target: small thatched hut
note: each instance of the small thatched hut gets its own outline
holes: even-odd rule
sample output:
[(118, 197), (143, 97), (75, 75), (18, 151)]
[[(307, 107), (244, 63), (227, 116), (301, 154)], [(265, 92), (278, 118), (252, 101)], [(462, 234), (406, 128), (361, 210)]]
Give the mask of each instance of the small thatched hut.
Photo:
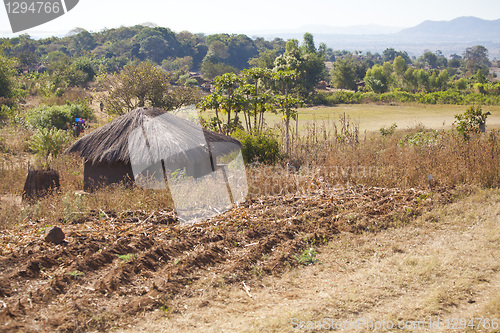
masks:
[(64, 153), (77, 153), (84, 158), (84, 190), (91, 190), (97, 186), (123, 182), (132, 183), (135, 179), (132, 163), (153, 164), (161, 161), (163, 166), (167, 155), (170, 161), (164, 164), (171, 166), (188, 166), (187, 174), (196, 178), (216, 169), (217, 157), (225, 155), (241, 147), (241, 143), (230, 137), (204, 129), (201, 130), (199, 125), (166, 111), (155, 108), (138, 108), (126, 114), (95, 130), (74, 143)]

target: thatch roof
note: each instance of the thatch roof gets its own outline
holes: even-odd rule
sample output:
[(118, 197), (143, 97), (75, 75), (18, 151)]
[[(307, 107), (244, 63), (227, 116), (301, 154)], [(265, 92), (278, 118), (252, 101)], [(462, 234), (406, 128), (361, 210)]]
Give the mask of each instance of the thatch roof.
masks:
[[(166, 156), (183, 155), (192, 159), (194, 155), (206, 156), (207, 145), (202, 146), (201, 142), (207, 142), (212, 154), (220, 156), (230, 153), (236, 147), (241, 147), (241, 143), (237, 139), (204, 129), (200, 130), (199, 126), (170, 112), (155, 108), (138, 108), (91, 132), (71, 145), (64, 153), (78, 153), (87, 162), (94, 164), (103, 162), (108, 163), (123, 162), (129, 164), (131, 160), (130, 151), (133, 161), (145, 159), (151, 162), (159, 161)], [(146, 143), (150, 150), (145, 153), (144, 138), (146, 136)]]

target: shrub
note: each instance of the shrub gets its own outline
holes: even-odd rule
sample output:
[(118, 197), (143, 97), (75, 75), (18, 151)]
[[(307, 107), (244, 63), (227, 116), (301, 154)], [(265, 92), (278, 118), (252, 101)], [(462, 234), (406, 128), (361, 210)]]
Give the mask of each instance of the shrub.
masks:
[(437, 145), (439, 141), (438, 138), (439, 133), (437, 129), (432, 131), (420, 131), (414, 134), (407, 134), (404, 138), (399, 141), (399, 146), (403, 147), (404, 146), (418, 146), (429, 147)]
[(242, 154), (246, 163), (258, 162), (268, 164), (273, 164), (277, 162), (283, 157), (280, 149), (280, 145), (275, 135), (271, 131), (261, 132), (246, 132), (242, 130), (237, 130), (232, 135), (242, 143)]
[(382, 136), (388, 136), (394, 134), (398, 124), (394, 123), (390, 126), (388, 127), (383, 126), (385, 127), (380, 128), (380, 130), (379, 130)]
[(10, 119), (14, 116), (13, 108), (6, 105), (0, 105), (0, 121), (4, 121)]
[(490, 113), (483, 113), (481, 106), (476, 106), (478, 107), (471, 106), (462, 114), (455, 115), (456, 120), (453, 124), (457, 124), (457, 130), (466, 140), (470, 139), (470, 133), (482, 133), (487, 117)]
[(93, 112), (88, 106), (80, 104), (66, 104), (68, 105), (56, 106), (46, 106), (46, 105), (35, 108), (28, 111), (25, 116), (25, 121), (26, 125), (32, 128), (46, 128), (67, 129), (69, 125), (73, 123), (76, 118), (93, 119)]
[(30, 140), (29, 145), (30, 149), (31, 149), (41, 157), (48, 159), (50, 155), (55, 158), (64, 151), (65, 146), (69, 140), (68, 135), (65, 131), (52, 128), (52, 129), (41, 128), (34, 134)]

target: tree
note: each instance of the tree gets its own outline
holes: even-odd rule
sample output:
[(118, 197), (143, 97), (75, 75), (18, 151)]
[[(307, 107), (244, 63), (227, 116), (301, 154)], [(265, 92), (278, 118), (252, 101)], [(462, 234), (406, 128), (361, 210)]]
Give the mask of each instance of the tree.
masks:
[(394, 60), (393, 65), (394, 71), (396, 75), (396, 79), (397, 83), (400, 87), (403, 86), (404, 76), (408, 68), (408, 67), (405, 61), (402, 56), (397, 56)]
[(416, 72), (413, 67), (408, 67), (404, 75), (403, 81), (406, 89), (407, 90), (414, 93), (418, 90), (418, 79), (415, 72)]
[[(227, 114), (227, 122), (221, 127), (219, 124), (219, 128), (224, 134), (229, 134), (239, 126), (239, 117), (238, 113), (242, 110), (242, 105), (244, 102), (243, 97), (239, 88), (243, 83), (243, 78), (233, 73), (227, 73), (216, 77), (213, 81), (213, 85), (215, 89), (214, 93), (205, 97), (199, 105), (203, 110), (214, 109), (216, 112), (217, 119), (219, 116), (219, 112)], [(233, 112), (235, 116), (233, 120), (232, 116)]]
[(392, 61), (396, 58), (397, 54), (397, 51), (393, 48), (387, 48), (387, 49), (383, 51), (383, 61), (385, 62)]
[(197, 91), (192, 88), (185, 87), (179, 88), (174, 88), (170, 86), (168, 74), (160, 68), (156, 67), (151, 62), (142, 62), (138, 64), (129, 65), (124, 68), (120, 74), (108, 76), (105, 84), (109, 93), (104, 99), (104, 103), (107, 111), (113, 114), (123, 114), (139, 107), (158, 107), (167, 110), (173, 110), (183, 105), (195, 103), (198, 98)]
[(376, 93), (383, 93), (387, 91), (390, 80), (383, 66), (376, 64), (370, 69), (366, 72), (365, 79), (366, 84), (370, 89)]
[(31, 138), (29, 142), (29, 146), (36, 154), (45, 159), (45, 164), (48, 164), (50, 156), (55, 158), (62, 153), (69, 140), (68, 135), (66, 131), (54, 128), (46, 129), (48, 128), (42, 128), (37, 130)]
[(403, 57), (399, 56), (397, 56), (394, 60), (393, 64), (395, 73), (399, 76), (403, 76), (406, 71), (408, 67)]
[(445, 68), (444, 70), (442, 70), (438, 76), (437, 81), (438, 89), (443, 91), (447, 89), (448, 87), (448, 82), (450, 77), (448, 72)]
[(228, 73), (237, 73), (238, 71), (239, 70), (234, 67), (229, 65), (221, 62), (214, 62), (210, 60), (204, 60), (201, 66), (201, 71), (204, 77), (210, 80), (214, 79), (215, 77)]
[(75, 59), (71, 66), (67, 67), (66, 71), (66, 77), (68, 81), (68, 86), (74, 86), (85, 85), (94, 80), (97, 73), (97, 65), (92, 59), (85, 57), (81, 57), (76, 59)]
[(14, 78), (14, 63), (6, 57), (0, 54), (0, 98), (8, 98), (12, 97), (14, 85), (13, 76)]
[(96, 45), (96, 43), (94, 35), (85, 30), (80, 28), (79, 32), (71, 38), (70, 49), (73, 55), (80, 56), (87, 52), (88, 52), (94, 49)]
[(160, 37), (155, 35), (156, 36), (150, 36), (148, 37), (140, 43), (140, 53), (145, 54), (146, 58), (156, 63), (160, 63), (169, 56), (168, 52), (169, 48), (168, 49), (168, 44), (164, 39)]
[(272, 69), (274, 66), (275, 59), (277, 58), (277, 50), (264, 50), (259, 52), (259, 56), (250, 59), (248, 62), (250, 66), (263, 68)]
[(469, 47), (465, 50), (464, 55), (465, 68), (469, 73), (473, 74), (477, 72), (477, 70), (481, 69), (487, 73), (488, 73), (488, 69), (491, 65), (488, 56), (488, 50), (484, 46), (478, 45), (473, 47)]
[(298, 90), (299, 94), (304, 98), (308, 97), (313, 93), (318, 82), (324, 77), (325, 67), (324, 61), (325, 55), (322, 53), (316, 51), (311, 34), (305, 34), (304, 41), (305, 45), (299, 48), (299, 43), (297, 39), (292, 39), (287, 42), (285, 53), (277, 57), (275, 60), (273, 71), (296, 71), (298, 76), (295, 85), (294, 89)]
[(333, 65), (331, 72), (331, 78), (332, 76), (331, 82), (333, 86), (337, 88), (342, 89), (356, 90), (356, 73), (355, 66), (352, 59), (345, 58), (336, 61)]
[(419, 69), (421, 70), (416, 71), (416, 75), (418, 84), (419, 90), (425, 92), (429, 92), (430, 90), (430, 84), (429, 79), (430, 79), (428, 71), (424, 69)]
[(483, 84), (487, 82), (487, 80), (484, 74), (482, 69), (479, 69), (476, 74), (476, 79), (478, 83), (482, 83)]
[(271, 77), (271, 72), (269, 69), (261, 68), (252, 68), (243, 71), (242, 74), (249, 84), (243, 86), (242, 89), (244, 89), (243, 94), (247, 95), (247, 99), (248, 103), (246, 104), (248, 112), (248, 120), (245, 114), (245, 117), (248, 130), (252, 130), (251, 116), (253, 116), (253, 130), (258, 132), (263, 130), (264, 120), (264, 113), (269, 107), (272, 98), (269, 89), (269, 81)]
[(314, 38), (312, 34), (310, 33), (305, 33), (303, 37), (304, 41), (303, 42), (303, 52), (307, 54), (310, 53), (314, 54), (317, 52), (316, 47), (314, 42)]
[(423, 58), (424, 62), (432, 69), (438, 68), (437, 67), (437, 62), (438, 58), (437, 55), (429, 51), (428, 51), (424, 53)]
[(285, 136), (286, 154), (289, 155), (290, 151), (289, 127), (291, 119), (295, 119), (297, 115), (297, 108), (303, 101), (295, 94), (290, 89), (294, 82), (298, 79), (298, 73), (294, 70), (281, 71), (281, 70), (273, 73), (272, 77), (276, 84), (278, 94), (274, 97), (279, 110), (283, 115), (283, 119), (285, 123)]

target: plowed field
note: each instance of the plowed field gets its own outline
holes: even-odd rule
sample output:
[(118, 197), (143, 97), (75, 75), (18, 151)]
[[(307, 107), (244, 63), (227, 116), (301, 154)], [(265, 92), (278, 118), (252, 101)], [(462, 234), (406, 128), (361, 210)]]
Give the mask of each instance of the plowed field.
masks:
[[(356, 233), (371, 232), (408, 223), (434, 200), (448, 200), (449, 192), (435, 193), (433, 197), (421, 190), (351, 187), (305, 196), (268, 197), (257, 199), (249, 199), (239, 206), (206, 222), (190, 225), (179, 225), (173, 212), (162, 211), (108, 212), (101, 211), (85, 214), (71, 225), (53, 221), (33, 221), (18, 228), (0, 232), (0, 331), (11, 332), (80, 332), (90, 330), (103, 331), (132, 322), (136, 313), (168, 308), (173, 297), (196, 294), (196, 286), (209, 274), (215, 274), (227, 284), (246, 281), (270, 274), (277, 275), (300, 264), (298, 258), (302, 251), (312, 246), (319, 248), (341, 231)], [(58, 245), (46, 243), (43, 239), (43, 228), (58, 224), (66, 234), (65, 243)]]

